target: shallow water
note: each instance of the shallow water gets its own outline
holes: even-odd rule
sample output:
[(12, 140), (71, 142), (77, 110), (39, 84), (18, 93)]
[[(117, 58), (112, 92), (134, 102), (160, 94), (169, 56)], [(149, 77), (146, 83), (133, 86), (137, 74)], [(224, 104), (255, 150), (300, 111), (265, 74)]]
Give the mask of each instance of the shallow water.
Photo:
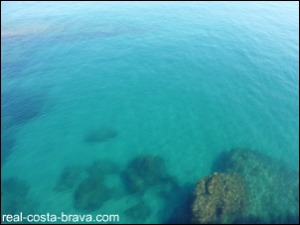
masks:
[[(119, 214), (122, 223), (160, 223), (177, 220), (172, 217), (180, 205), (188, 205), (187, 200), (198, 180), (214, 172), (215, 162), (223, 152), (238, 147), (255, 150), (274, 159), (274, 168), (283, 162), (292, 170), (299, 172), (299, 2), (171, 2), (124, 3), (92, 2), (1, 2), (1, 181), (14, 177), (27, 183), (29, 190), (26, 198), (16, 198), (16, 212), (61, 213)], [(89, 199), (89, 193), (99, 201), (93, 205), (83, 203), (78, 207), (77, 199)], [(141, 187), (128, 187), (128, 182), (148, 176)], [(10, 213), (11, 207), (2, 199), (1, 203)], [(62, 186), (64, 191), (54, 190), (57, 185)], [(102, 190), (100, 195), (90, 183)], [(98, 159), (101, 166), (91, 167)], [(68, 180), (66, 184), (57, 184), (62, 180)], [(190, 215), (182, 215), (182, 220), (186, 220)], [(78, 198), (80, 190), (86, 190)], [(272, 209), (264, 209), (267, 215)]]

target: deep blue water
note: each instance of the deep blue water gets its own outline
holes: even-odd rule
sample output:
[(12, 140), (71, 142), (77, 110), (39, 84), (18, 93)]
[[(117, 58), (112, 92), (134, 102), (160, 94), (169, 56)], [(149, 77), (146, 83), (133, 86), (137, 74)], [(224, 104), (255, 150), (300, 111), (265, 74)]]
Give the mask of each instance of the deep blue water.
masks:
[[(28, 199), (15, 199), (16, 211), (32, 211), (42, 213), (83, 212), (82, 208), (76, 206), (76, 184), (65, 191), (56, 191), (55, 187), (64, 168), (69, 166), (74, 173), (74, 179), (85, 179), (85, 171), (97, 160), (102, 160), (100, 164), (117, 164), (121, 172), (137, 156), (159, 156), (164, 162), (168, 172), (180, 187), (193, 186), (198, 180), (212, 173), (212, 166), (220, 153), (238, 147), (252, 149), (287, 164), (293, 170), (299, 171), (299, 2), (106, 2), (1, 2), (1, 179), (16, 178), (24, 180), (29, 187)], [(149, 188), (144, 194), (127, 193), (122, 182), (121, 173), (105, 175), (107, 191), (115, 194), (90, 213), (120, 214), (121, 222), (163, 223), (172, 215), (171, 211), (178, 206), (166, 206), (166, 202), (155, 188)], [(141, 222), (123, 213), (141, 199), (151, 210)], [(4, 199), (0, 205), (10, 205)]]

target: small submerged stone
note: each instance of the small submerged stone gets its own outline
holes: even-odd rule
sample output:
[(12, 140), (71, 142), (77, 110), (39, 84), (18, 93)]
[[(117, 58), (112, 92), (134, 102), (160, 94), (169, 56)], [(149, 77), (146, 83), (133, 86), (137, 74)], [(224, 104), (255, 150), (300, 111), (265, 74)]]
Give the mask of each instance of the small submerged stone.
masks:
[(90, 131), (86, 136), (84, 140), (88, 143), (99, 143), (107, 141), (116, 137), (117, 137), (118, 133), (117, 130), (114, 129), (110, 127), (104, 127), (104, 126), (97, 129)]

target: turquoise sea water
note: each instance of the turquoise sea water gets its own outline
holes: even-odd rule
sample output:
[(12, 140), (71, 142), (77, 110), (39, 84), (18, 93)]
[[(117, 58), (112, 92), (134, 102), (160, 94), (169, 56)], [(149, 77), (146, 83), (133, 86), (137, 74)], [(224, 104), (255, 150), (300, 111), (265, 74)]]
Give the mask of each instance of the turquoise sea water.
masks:
[[(236, 147), (252, 149), (287, 164), (293, 170), (299, 171), (299, 2), (111, 2), (1, 2), (1, 179), (17, 178), (26, 183), (29, 189), (26, 199), (22, 197), (14, 199), (14, 212), (61, 213), (119, 214), (122, 222), (162, 223), (172, 218), (172, 211), (180, 206), (181, 202), (164, 199), (155, 186), (142, 193), (127, 193), (122, 177), (123, 171), (134, 158), (144, 156), (159, 156), (165, 164), (166, 169), (180, 187), (192, 186), (200, 179), (211, 174), (214, 162), (221, 153)], [(94, 210), (83, 210), (76, 206), (76, 191), (81, 182), (88, 176), (86, 171), (96, 160), (102, 160), (100, 165), (115, 164), (121, 172), (103, 175), (111, 197)], [(73, 168), (75, 184), (63, 191), (54, 190), (65, 167)], [(140, 201), (147, 203), (144, 209), (145, 218), (140, 220), (124, 212)], [(1, 200), (1, 205), (10, 205), (9, 201)]]

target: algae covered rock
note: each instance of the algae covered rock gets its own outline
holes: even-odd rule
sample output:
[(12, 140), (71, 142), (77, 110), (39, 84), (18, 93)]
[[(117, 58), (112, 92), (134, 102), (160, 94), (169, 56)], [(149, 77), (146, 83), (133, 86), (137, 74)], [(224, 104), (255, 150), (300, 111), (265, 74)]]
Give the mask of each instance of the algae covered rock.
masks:
[(246, 198), (244, 186), (243, 182), (237, 174), (232, 174), (216, 173), (211, 176), (202, 179), (197, 183), (195, 191), (195, 199), (192, 205), (193, 221), (195, 223), (205, 224), (210, 223), (231, 223), (235, 220), (237, 215), (242, 211), (245, 204)]
[[(247, 149), (237, 148), (230, 150), (227, 162), (227, 172), (236, 172), (242, 177), (245, 184), (248, 197), (247, 204), (243, 214), (244, 218), (250, 218), (250, 223), (254, 218), (261, 223), (294, 223), (294, 221), (299, 221), (299, 194), (299, 173), (277, 159), (274, 159), (259, 152)], [(249, 222), (245, 219), (243, 221)]]
[[(220, 216), (220, 210), (213, 209), (217, 202), (224, 202), (224, 195), (219, 194), (224, 186), (221, 179), (216, 179), (215, 175), (211, 175), (220, 186), (218, 190), (213, 189), (214, 195), (209, 196), (204, 194), (205, 184), (212, 179), (205, 178), (199, 181), (196, 188), (196, 194), (198, 193), (194, 204), (192, 205), (194, 217), (194, 222), (203, 223), (241, 223), (247, 224), (252, 223), (266, 224), (279, 223), (287, 224), (292, 223), (299, 223), (299, 173), (280, 161), (264, 154), (258, 151), (254, 151), (246, 148), (235, 148), (230, 151), (221, 153), (219, 158), (216, 161), (212, 171), (218, 171), (218, 178), (222, 174), (228, 178), (235, 174), (243, 184), (244, 193), (247, 197), (242, 208), (241, 206), (237, 216), (230, 216), (230, 219)], [(235, 185), (236, 198), (240, 199), (242, 190)], [(225, 206), (221, 211), (221, 215), (228, 211)], [(201, 202), (203, 203), (196, 208), (196, 202)], [(229, 211), (235, 212), (232, 207)], [(230, 179), (233, 181), (238, 179)], [(205, 190), (209, 191), (209, 187)], [(216, 197), (218, 200), (213, 199)], [(240, 205), (239, 202), (236, 206)]]

